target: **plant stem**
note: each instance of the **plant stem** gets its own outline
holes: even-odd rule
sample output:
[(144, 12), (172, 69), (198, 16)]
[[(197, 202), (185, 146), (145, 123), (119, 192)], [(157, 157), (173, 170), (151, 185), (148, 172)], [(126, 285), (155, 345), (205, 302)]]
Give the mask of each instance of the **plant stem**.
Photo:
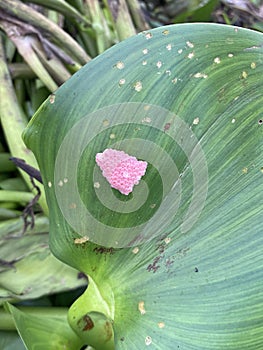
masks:
[(0, 202), (6, 201), (15, 202), (27, 202), (31, 201), (34, 197), (34, 195), (30, 192), (14, 191), (0, 190)]
[(30, 24), (43, 31), (45, 34), (50, 36), (51, 38), (68, 52), (80, 62), (78, 63), (84, 64), (91, 59), (87, 54), (75, 40), (67, 33), (63, 30), (56, 24), (50, 20), (40, 13), (36, 11), (32, 8), (24, 4), (19, 1), (13, 0), (6, 0), (4, 1), (0, 1), (0, 9), (1, 9), (8, 14), (10, 14), (15, 18), (23, 21)]
[(130, 14), (126, 3), (125, 0), (119, 0), (117, 16), (115, 24), (118, 35), (120, 41), (124, 40), (127, 38), (136, 34), (136, 31)]
[(140, 6), (140, 2), (137, 0), (127, 0), (127, 3), (131, 13), (132, 17), (137, 29), (140, 31), (147, 30), (151, 27), (149, 25), (146, 21), (143, 15), (143, 13)]
[[(27, 149), (22, 139), (22, 133), (26, 125), (20, 111), (8, 68), (5, 57), (3, 43), (0, 37), (0, 94), (1, 98), (0, 103), (0, 118), (2, 126), (10, 151), (13, 156), (23, 159), (30, 165), (38, 169), (37, 163), (32, 152)], [(48, 210), (46, 202), (44, 189), (42, 185), (38, 185), (41, 191), (41, 196), (38, 202), (47, 216)], [(32, 184), (28, 175), (21, 171), (21, 174), (29, 188), (32, 189)]]
[(86, 17), (82, 16), (76, 9), (65, 1), (63, 0), (25, 0), (25, 2), (34, 3), (57, 11), (64, 15), (66, 17), (72, 18), (84, 23), (87, 25), (91, 25), (91, 24)]
[[(38, 315), (42, 317), (46, 317), (49, 318), (54, 317), (63, 318), (67, 318), (67, 316), (68, 308), (62, 307), (34, 307), (18, 306), (17, 308), (22, 311), (32, 315)], [(0, 307), (0, 330), (16, 330), (15, 322), (14, 321), (12, 315), (2, 307)]]
[(12, 77), (12, 79), (16, 79), (20, 78), (25, 79), (32, 79), (36, 77), (35, 73), (32, 70), (26, 63), (15, 63), (17, 62), (8, 64), (8, 67)]

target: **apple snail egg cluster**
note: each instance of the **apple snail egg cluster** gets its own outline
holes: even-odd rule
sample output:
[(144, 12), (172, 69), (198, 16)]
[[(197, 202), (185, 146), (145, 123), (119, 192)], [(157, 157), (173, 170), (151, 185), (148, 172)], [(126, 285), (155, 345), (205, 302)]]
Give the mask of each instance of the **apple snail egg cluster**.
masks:
[(96, 156), (96, 162), (102, 171), (103, 176), (105, 177), (111, 186), (113, 188), (117, 189), (121, 194), (127, 195), (133, 191), (133, 187), (138, 184), (142, 176), (146, 175), (145, 174), (148, 163), (144, 161), (137, 160), (136, 157), (128, 155), (123, 151), (111, 149), (105, 149), (103, 153), (98, 153)]

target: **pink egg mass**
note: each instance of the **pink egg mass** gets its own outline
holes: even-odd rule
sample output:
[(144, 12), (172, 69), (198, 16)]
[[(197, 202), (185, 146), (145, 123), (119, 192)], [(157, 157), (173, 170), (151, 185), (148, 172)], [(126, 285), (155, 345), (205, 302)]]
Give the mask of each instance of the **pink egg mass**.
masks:
[(146, 175), (145, 174), (148, 163), (145, 161), (141, 161), (137, 160), (134, 156), (130, 156), (123, 151), (111, 149), (105, 149), (103, 153), (98, 153), (96, 156), (96, 163), (100, 168), (104, 177), (105, 177), (111, 186), (111, 187), (116, 189), (123, 194), (127, 195), (133, 191), (133, 187), (138, 184), (142, 176)]

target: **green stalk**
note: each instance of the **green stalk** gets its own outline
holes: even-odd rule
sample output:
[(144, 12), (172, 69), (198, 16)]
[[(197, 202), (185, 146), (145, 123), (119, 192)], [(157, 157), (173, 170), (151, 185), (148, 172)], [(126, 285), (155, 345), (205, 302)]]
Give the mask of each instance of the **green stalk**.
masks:
[[(18, 307), (16, 306), (19, 310), (29, 314), (44, 317), (46, 317), (48, 323), (48, 318), (57, 317), (65, 318), (66, 320), (67, 316), (68, 308), (62, 307), (32, 307), (20, 306)], [(15, 323), (11, 314), (2, 307), (0, 309), (0, 330), (5, 331), (16, 330), (16, 328)]]
[(34, 196), (31, 192), (13, 191), (0, 190), (0, 202), (17, 202), (21, 203), (26, 202), (30, 202), (34, 197)]
[(26, 92), (25, 81), (21, 79), (15, 79), (13, 82), (15, 93), (17, 97), (18, 103), (21, 108), (24, 108), (21, 106), (24, 106), (26, 99)]
[(68, 0), (68, 1), (71, 5), (72, 6), (77, 9), (80, 13), (84, 13), (83, 8), (83, 0)]
[(117, 17), (115, 21), (116, 28), (118, 35), (120, 41), (124, 40), (127, 38), (136, 34), (136, 32), (129, 10), (125, 1), (126, 0), (119, 0), (119, 5)]
[(150, 29), (150, 28), (149, 24), (145, 21), (140, 5), (139, 1), (137, 0), (127, 0), (127, 3), (131, 13), (133, 20), (134, 23), (136, 27), (139, 31), (142, 31)]
[(58, 87), (58, 86), (54, 81), (45, 68), (38, 56), (33, 48), (35, 44), (36, 38), (29, 36), (13, 36), (12, 39), (15, 44), (17, 47), (19, 52), (26, 62), (31, 68), (34, 72), (39, 78), (47, 87), (51, 92), (54, 92)]
[(17, 48), (20, 54), (31, 68), (34, 73), (40, 78), (51, 92), (54, 92), (58, 87), (43, 65), (36, 52), (34, 48), (39, 45), (38, 41), (39, 39), (34, 35), (26, 35), (25, 33), (30, 30), (25, 23), (18, 21), (14, 24), (11, 24), (7, 19), (6, 21), (2, 19), (1, 22), (1, 26), (15, 45)]
[(90, 16), (92, 24), (93, 31), (96, 33), (96, 39), (98, 54), (102, 53), (103, 52), (111, 45), (109, 38), (110, 38), (110, 32), (101, 8), (101, 5), (98, 0), (86, 0), (84, 10), (88, 17), (89, 16)]
[(2, 14), (3, 16), (3, 11), (13, 16), (17, 19), (21, 20), (34, 26), (42, 31), (51, 38), (73, 57), (74, 57), (82, 64), (84, 64), (91, 59), (90, 58), (80, 45), (67, 33), (63, 30), (56, 24), (47, 18), (43, 15), (32, 8), (24, 4), (19, 1), (13, 0), (0, 0), (0, 9), (3, 9)]
[(0, 207), (0, 221), (4, 221), (10, 219), (16, 218), (20, 216), (21, 216), (21, 212), (16, 210), (13, 210), (8, 208), (4, 208)]
[[(34, 45), (34, 49), (43, 65), (46, 69), (45, 70), (49, 72), (56, 82), (60, 85), (64, 83), (65, 81), (71, 77), (71, 75), (67, 69), (66, 70), (65, 66), (57, 56), (53, 57), (48, 60), (47, 59), (45, 54), (41, 48), (36, 45)], [(52, 92), (56, 89), (50, 91), (52, 91)]]
[(12, 79), (32, 79), (36, 77), (35, 73), (32, 70), (26, 63), (15, 63), (17, 62), (8, 64), (8, 66)]
[(27, 2), (37, 4), (50, 9), (57, 11), (62, 14), (66, 17), (72, 18), (87, 25), (91, 25), (90, 21), (85, 17), (80, 14), (76, 9), (65, 1), (63, 0), (26, 0), (23, 2)]
[[(0, 38), (0, 94), (1, 98), (0, 103), (0, 118), (2, 126), (11, 154), (15, 157), (22, 158), (30, 165), (36, 168), (39, 168), (32, 152), (27, 149), (22, 139), (22, 133), (26, 125), (20, 111), (8, 68), (5, 57), (3, 44)], [(39, 201), (40, 206), (46, 215), (48, 214), (48, 210), (45, 197), (44, 187), (39, 184), (39, 187), (41, 191), (41, 195)], [(28, 175), (21, 170), (21, 174), (29, 188), (32, 189), (32, 184)]]

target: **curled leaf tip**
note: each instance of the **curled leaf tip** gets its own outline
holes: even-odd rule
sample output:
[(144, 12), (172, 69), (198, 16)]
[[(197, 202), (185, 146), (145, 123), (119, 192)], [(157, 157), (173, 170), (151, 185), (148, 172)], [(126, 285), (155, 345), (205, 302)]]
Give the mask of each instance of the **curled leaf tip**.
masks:
[(111, 149), (105, 149), (103, 153), (98, 153), (96, 156), (96, 162), (102, 171), (103, 176), (105, 177), (110, 184), (112, 188), (117, 189), (121, 194), (127, 195), (133, 191), (133, 187), (138, 184), (141, 178), (145, 174), (148, 163), (145, 161), (141, 161), (137, 160), (134, 156), (130, 156), (123, 151)]

